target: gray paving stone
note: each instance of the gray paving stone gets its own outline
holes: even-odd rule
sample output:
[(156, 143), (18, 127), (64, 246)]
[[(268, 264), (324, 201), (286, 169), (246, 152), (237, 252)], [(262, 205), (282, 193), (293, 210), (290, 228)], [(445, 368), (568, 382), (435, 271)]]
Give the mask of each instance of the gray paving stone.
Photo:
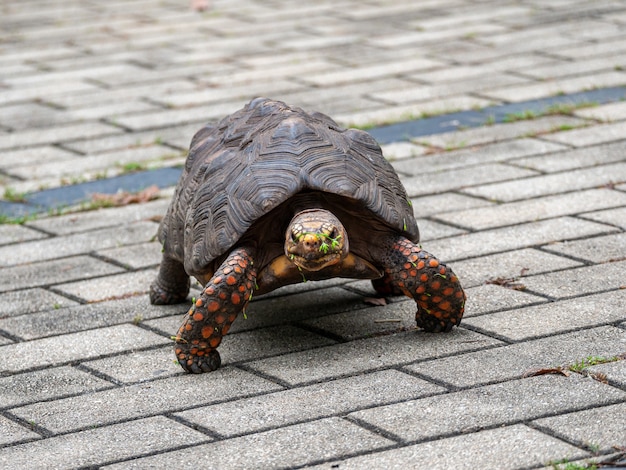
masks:
[(492, 206), (459, 211), (439, 215), (435, 214), (436, 219), (470, 229), (481, 230), (568, 215), (626, 205), (626, 194), (621, 192), (604, 188), (598, 189), (583, 190), (578, 192), (547, 196), (529, 200), (524, 200)]
[(609, 163), (623, 161), (624, 152), (626, 148), (626, 143), (622, 142), (611, 143), (560, 152), (549, 155), (542, 155), (534, 157), (528, 157), (511, 160), (514, 164), (534, 169), (543, 172), (550, 173), (568, 170), (574, 170)]
[[(270, 382), (246, 372), (231, 368), (222, 368), (209, 374), (201, 375), (183, 375), (140, 384), (101, 391), (81, 396), (66, 398), (49, 402), (34, 404), (12, 409), (11, 413), (24, 419), (32, 421), (54, 433), (63, 433), (128, 420), (135, 419), (168, 412), (181, 411), (187, 408), (240, 398), (250, 395), (275, 391), (282, 388)], [(111, 407), (110, 403), (115, 403), (116, 407)]]
[(461, 328), (445, 335), (425, 333), (421, 331), (358, 340), (331, 346), (250, 362), (247, 367), (276, 377), (292, 385), (302, 384), (345, 376), (404, 363), (486, 347), (499, 344), (497, 340), (470, 332)]
[[(55, 96), (75, 93), (83, 91), (95, 91), (99, 88), (82, 80), (73, 80), (62, 83), (57, 83), (52, 90), (49, 84), (42, 84), (25, 88), (3, 88), (0, 92), (0, 105), (22, 102), (28, 100), (54, 100)], [(23, 139), (15, 139), (10, 136), (0, 136), (0, 148), (9, 148), (20, 142)], [(33, 136), (37, 135), (31, 131), (26, 131), (23, 134), (31, 139), (39, 140), (45, 142), (46, 139), (37, 139)]]
[(45, 401), (71, 395), (78, 395), (112, 387), (111, 383), (70, 366), (62, 366), (38, 371), (14, 375), (0, 378), (0, 402), (2, 408), (10, 408), (40, 401)]
[(186, 311), (186, 307), (181, 305), (163, 306), (153, 306), (146, 295), (139, 295), (119, 299), (81, 305), (73, 305), (69, 307), (56, 307), (56, 303), (43, 308), (41, 312), (7, 318), (0, 319), (0, 329), (10, 333), (25, 340), (30, 340), (50, 336), (81, 331), (94, 328), (110, 326), (122, 323), (130, 323), (137, 324), (159, 316), (176, 313), (180, 315)]
[(582, 119), (565, 116), (548, 116), (530, 120), (525, 120), (509, 123), (495, 124), (491, 126), (467, 129), (449, 133), (429, 135), (414, 139), (418, 143), (448, 149), (464, 148), (473, 145), (484, 144), (553, 132), (563, 126), (570, 126), (577, 127), (586, 124)]
[[(123, 269), (101, 261), (88, 256), (76, 256), (54, 260), (39, 262), (5, 268), (0, 269), (0, 292), (23, 289), (31, 287), (51, 285), (78, 279), (83, 279), (121, 272)], [(32, 303), (33, 298), (27, 299), (28, 291), (21, 291), (15, 294), (19, 299), (20, 304), (27, 304), (30, 299)]]
[[(484, 90), (489, 90), (506, 86), (521, 86), (530, 82), (528, 79), (496, 71), (492, 71), (488, 75), (484, 75), (478, 79), (469, 79), (430, 85), (421, 84), (412, 88), (408, 88), (401, 90), (391, 90), (373, 93), (372, 97), (383, 102), (399, 104), (410, 102), (434, 99), (439, 99), (462, 94), (475, 93), (479, 93)], [(407, 77), (412, 78), (412, 74)]]
[(523, 280), (523, 284), (531, 291), (557, 299), (594, 293), (623, 287), (625, 283), (624, 274), (626, 270), (626, 261), (617, 261), (591, 266), (587, 266), (565, 270), (559, 272), (529, 276)]
[(531, 222), (512, 226), (465, 234), (455, 237), (430, 241), (423, 248), (433, 253), (443, 260), (450, 260), (472, 258), (494, 253), (536, 246), (566, 239), (573, 239), (615, 232), (616, 230), (609, 226), (581, 220), (571, 217), (561, 217), (537, 222)]
[(539, 370), (571, 365), (589, 356), (611, 357), (617, 354), (623, 349), (626, 338), (626, 332), (618, 328), (610, 326), (604, 326), (549, 337), (480, 351), (466, 353), (405, 366), (406, 369), (423, 377), (430, 378), (459, 388), (474, 387), (490, 383), (522, 378), (526, 374)]
[(98, 178), (105, 174), (109, 177), (124, 173), (124, 165), (131, 164), (142, 164), (149, 167), (152, 162), (158, 163), (177, 154), (172, 149), (157, 145), (153, 145), (96, 154), (85, 156), (79, 156), (59, 162), (33, 164), (10, 169), (9, 173), (14, 176), (25, 179), (58, 179), (62, 181), (62, 177), (68, 179), (73, 176), (78, 177), (82, 180), (89, 180)]
[(131, 325), (119, 325), (105, 328), (11, 344), (0, 347), (0, 353), (4, 358), (0, 367), (0, 373), (17, 373), (27, 369), (60, 365), (74, 361), (100, 357), (100, 356), (165, 344), (170, 340)]
[[(48, 310), (57, 310), (65, 307), (77, 305), (78, 303), (67, 298), (41, 288), (35, 288), (22, 291), (16, 291), (0, 294), (0, 320), (8, 317)], [(33, 299), (38, 299), (34, 303)]]
[(573, 446), (521, 424), (508, 426), (427, 442), (338, 461), (307, 468), (320, 470), (333, 468), (350, 469), (375, 468), (398, 469), (419, 469), (446, 470), (452, 468), (510, 469), (520, 469), (535, 465), (540, 465), (550, 460), (558, 461), (575, 459), (585, 457), (587, 453)]
[(107, 275), (108, 276), (56, 285), (55, 289), (64, 294), (79, 298), (87, 302), (100, 302), (108, 300), (113, 300), (148, 293), (150, 284), (154, 281), (158, 272), (157, 268), (127, 273)]
[[(623, 389), (626, 389), (626, 362), (623, 358), (621, 360), (590, 367), (587, 369), (594, 374), (604, 374), (611, 385), (617, 386)], [(611, 355), (607, 355), (608, 357), (612, 357)]]
[(70, 158), (74, 158), (77, 154), (64, 149), (49, 145), (41, 145), (18, 150), (5, 150), (0, 152), (0, 168), (7, 169), (24, 165), (30, 165), (42, 161), (62, 161)]
[(209, 437), (164, 417), (158, 416), (131, 423), (121, 423), (110, 426), (42, 440), (36, 442), (0, 449), (0, 465), (5, 465), (17, 469), (88, 467), (115, 461), (137, 457), (159, 451), (164, 451), (177, 448), (182, 444), (200, 444), (210, 441)]
[(603, 165), (554, 174), (533, 176), (519, 180), (487, 184), (476, 187), (466, 188), (462, 190), (468, 194), (506, 202), (578, 190), (601, 187), (622, 181), (626, 176), (626, 163), (620, 162), (611, 164)]
[(334, 415), (341, 415), (357, 409), (445, 392), (444, 388), (393, 370), (388, 370), (284, 391), (186, 411), (175, 415), (226, 437), (231, 437)]
[[(26, 226), (35, 228), (59, 235), (65, 235), (99, 229), (142, 221), (164, 215), (170, 202), (170, 198), (165, 196), (165, 191), (161, 191), (162, 198), (144, 203), (110, 208), (103, 208), (92, 211), (70, 213), (62, 215), (42, 218), (26, 222)], [(157, 228), (156, 224), (154, 234)]]
[(615, 123), (603, 124), (592, 127), (594, 128), (575, 129), (558, 132), (545, 136), (546, 139), (561, 143), (566, 143), (578, 147), (582, 147), (601, 143), (617, 141), (623, 141), (626, 130), (626, 122), (617, 122)]
[(626, 257), (626, 233), (618, 233), (611, 235), (596, 237), (580, 240), (556, 243), (551, 244), (542, 248), (553, 252), (590, 261), (594, 263), (603, 263), (622, 260)]
[(335, 344), (334, 340), (288, 325), (281, 325), (267, 328), (227, 335), (220, 346), (220, 352), (223, 364), (252, 360), (275, 355), (284, 354)]
[(442, 62), (418, 56), (412, 59), (402, 61), (382, 63), (364, 67), (350, 68), (343, 70), (324, 72), (303, 77), (303, 80), (312, 85), (317, 86), (332, 86), (349, 82), (355, 82), (374, 79), (384, 77), (393, 77), (399, 74), (431, 68), (444, 65)]
[[(571, 442), (575, 442), (581, 445), (593, 447), (598, 452), (609, 452), (622, 445), (626, 440), (626, 429), (623, 418), (626, 414), (626, 402), (614, 405), (571, 413), (537, 420), (532, 423), (559, 436), (563, 436)], [(590, 426), (589, 423), (602, 423), (602, 426)]]
[(492, 104), (494, 102), (470, 96), (454, 95), (435, 98), (413, 103), (381, 107), (379, 103), (376, 108), (371, 107), (374, 101), (370, 101), (370, 109), (361, 109), (354, 111), (341, 111), (333, 113), (335, 121), (346, 127), (369, 127), (373, 125), (381, 125), (412, 120), (425, 116), (445, 114), (470, 109), (483, 108)]
[[(529, 294), (522, 291), (493, 284), (487, 284), (465, 289), (467, 297), (465, 308), (464, 318), (510, 309), (523, 307), (529, 305), (548, 302), (544, 298)], [(523, 279), (519, 281), (512, 281), (513, 284), (523, 284)]]
[(162, 256), (161, 250), (162, 250), (161, 244), (157, 241), (109, 249), (96, 252), (97, 255), (114, 261), (121, 264), (130, 269), (142, 269), (160, 264)]
[(155, 234), (158, 227), (154, 222), (139, 221), (137, 222), (100, 230), (96, 232), (74, 234), (23, 243), (17, 246), (8, 246), (0, 247), (0, 258), (2, 266), (9, 266), (59, 258), (86, 253), (97, 250), (150, 241)]
[(181, 374), (182, 370), (175, 357), (172, 345), (170, 344), (162, 348), (140, 351), (131, 351), (126, 354), (90, 361), (83, 362), (82, 365), (88, 368), (113, 379), (118, 383), (123, 384), (132, 384), (157, 379), (165, 378)]
[(593, 406), (611, 404), (626, 399), (626, 393), (593, 380), (575, 374), (568, 377), (548, 375), (527, 378), (467, 390), (354, 412), (348, 416), (392, 433), (402, 439), (408, 441), (447, 436), (451, 434), (472, 432), (488, 427), (517, 423), (523, 421), (570, 411), (575, 411)]
[[(30, 129), (22, 131), (18, 131), (4, 135), (0, 135), (0, 149), (6, 149), (19, 148), (32, 145), (61, 143), (60, 142), (82, 139), (86, 139), (93, 137), (121, 133), (121, 129), (106, 124), (95, 122), (86, 123), (70, 124), (43, 129)], [(0, 94), (0, 100), (2, 100), (2, 94)]]
[[(8, 419), (3, 416), (0, 416), (0, 445), (12, 444), (20, 441), (40, 438), (41, 436)], [(2, 460), (1, 454), (2, 450), (0, 448), (0, 463)]]
[[(201, 465), (206, 468), (213, 469), (230, 468), (234, 469), (255, 468), (287, 468), (304, 465), (318, 461), (335, 459), (366, 451), (370, 451), (387, 447), (394, 443), (390, 440), (352, 424), (340, 418), (329, 418), (310, 422), (217, 442), (180, 451), (163, 454), (125, 462), (105, 468), (161, 468), (165, 469), (180, 466), (192, 466)], [(207, 454), (212, 457), (207, 461)]]
[(499, 142), (429, 155), (421, 156), (411, 159), (405, 159), (392, 163), (396, 171), (412, 175), (423, 175), (424, 171), (433, 172), (449, 169), (460, 168), (473, 165), (498, 162), (534, 155), (541, 155), (544, 159), (544, 155), (564, 149), (563, 146), (556, 145), (531, 138), (523, 138), (505, 142)]
[(602, 121), (614, 121), (626, 119), (626, 103), (622, 102), (617, 102), (598, 106), (576, 110), (574, 113), (577, 116), (588, 119), (596, 119)]
[(539, 274), (579, 266), (583, 263), (530, 248), (523, 249), (454, 262), (453, 267), (455, 272), (465, 287), (477, 286), (486, 282), (509, 279), (513, 282), (517, 282), (520, 277), (527, 275)]
[(60, 124), (67, 120), (67, 116), (64, 112), (54, 108), (37, 103), (22, 103), (2, 107), (2, 116), (0, 116), (0, 125), (13, 130), (22, 130), (30, 128), (37, 128)]
[[(613, 56), (594, 58), (587, 58), (586, 60), (568, 61), (560, 61), (534, 67), (524, 70), (525, 75), (534, 77), (543, 80), (566, 77), (567, 76), (609, 71), (626, 64), (626, 59), (623, 53)], [(582, 114), (581, 117), (589, 117)]]
[(571, 93), (601, 87), (610, 87), (623, 85), (626, 81), (626, 74), (619, 71), (608, 71), (604, 72), (569, 78), (564, 78), (548, 81), (523, 85), (490, 90), (481, 94), (492, 99), (513, 102), (520, 102), (555, 95), (562, 93)]
[(600, 222), (609, 224), (620, 227), (626, 230), (626, 208), (616, 208), (607, 210), (584, 214), (584, 218), (589, 219)]
[(0, 245), (18, 243), (26, 241), (47, 238), (47, 235), (20, 225), (14, 224), (0, 224)]
[(420, 238), (421, 242), (426, 242), (430, 240), (453, 236), (465, 233), (468, 231), (462, 229), (427, 219), (418, 218), (417, 221), (420, 232)]
[[(403, 183), (410, 198), (423, 195), (440, 193), (463, 188), (470, 186), (478, 186), (479, 190), (485, 184), (508, 180), (520, 181), (538, 174), (532, 170), (524, 169), (496, 163), (481, 165), (479, 172), (476, 167), (457, 168), (424, 174), (419, 176), (404, 178)], [(471, 190), (471, 187), (465, 191)]]
[(427, 148), (410, 142), (395, 142), (387, 144), (381, 145), (381, 149), (385, 157), (388, 161), (392, 162), (408, 158), (418, 157), (423, 155), (427, 152)]
[(607, 293), (591, 295), (583, 297), (564, 300), (541, 305), (522, 308), (517, 310), (501, 312), (469, 318), (464, 321), (464, 325), (470, 325), (488, 333), (492, 333), (512, 341), (522, 341), (531, 338), (557, 334), (584, 328), (589, 328), (620, 321), (624, 316), (626, 304), (626, 291), (620, 290)]
[(451, 192), (447, 192), (435, 195), (412, 198), (411, 199), (415, 215), (420, 217), (424, 217), (456, 210), (472, 209), (478, 207), (483, 207), (495, 204), (485, 200)]
[(397, 297), (398, 300), (384, 306), (372, 307), (361, 310), (330, 315), (315, 319), (307, 320), (302, 323), (338, 336), (347, 341), (382, 335), (416, 330), (415, 315), (417, 309), (414, 301), (407, 299), (405, 302), (404, 297)]

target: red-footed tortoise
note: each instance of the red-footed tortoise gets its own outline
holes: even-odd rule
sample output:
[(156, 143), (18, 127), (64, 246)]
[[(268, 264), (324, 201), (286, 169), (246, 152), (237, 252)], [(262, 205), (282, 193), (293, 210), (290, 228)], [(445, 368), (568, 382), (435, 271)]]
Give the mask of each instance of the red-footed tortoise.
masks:
[(373, 280), (374, 287), (380, 294), (403, 293), (417, 302), (416, 324), (428, 332), (448, 331), (461, 321), (466, 295), (452, 270), (418, 245), (419, 234), (411, 205), (404, 188), (374, 139), (364, 131), (342, 129), (328, 116), (318, 113), (310, 114), (281, 102), (258, 98), (214, 126), (205, 126), (193, 137), (185, 167), (170, 206), (160, 225), (158, 237), (163, 245), (163, 256), (158, 277), (151, 286), (150, 299), (153, 304), (183, 303), (189, 292), (189, 276), (194, 276), (205, 288), (187, 313), (175, 339), (175, 355), (186, 372), (201, 373), (217, 369), (221, 362), (217, 347), (235, 319), (252, 297), (292, 283), (341, 277)]

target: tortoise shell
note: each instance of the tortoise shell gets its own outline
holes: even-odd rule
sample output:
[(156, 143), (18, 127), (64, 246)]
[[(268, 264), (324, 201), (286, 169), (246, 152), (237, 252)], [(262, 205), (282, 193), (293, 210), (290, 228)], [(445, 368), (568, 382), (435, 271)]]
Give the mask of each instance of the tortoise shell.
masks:
[(160, 226), (159, 237), (169, 255), (184, 264), (186, 272), (190, 274), (211, 271), (213, 262), (226, 253), (248, 232), (256, 221), (299, 193), (310, 191), (328, 193), (358, 201), (363, 210), (359, 216), (364, 219), (374, 217), (394, 231), (415, 242), (419, 240), (419, 233), (406, 192), (389, 162), (385, 159), (379, 146), (369, 134), (360, 130), (340, 128), (330, 117), (320, 113), (309, 113), (279, 101), (257, 98), (216, 125), (208, 125), (196, 133), (192, 140), (188, 158), (171, 205)]

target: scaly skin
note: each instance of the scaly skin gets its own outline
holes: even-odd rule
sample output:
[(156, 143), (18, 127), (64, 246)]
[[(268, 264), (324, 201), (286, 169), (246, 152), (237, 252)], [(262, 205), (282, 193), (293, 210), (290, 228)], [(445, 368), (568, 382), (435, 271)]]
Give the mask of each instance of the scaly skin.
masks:
[(185, 301), (189, 292), (190, 286), (189, 277), (185, 271), (183, 264), (173, 259), (164, 256), (161, 262), (159, 273), (157, 277), (150, 287), (150, 300), (153, 305), (166, 305), (180, 303)]
[(386, 245), (385, 254), (382, 260), (385, 276), (379, 281), (374, 283), (374, 287), (383, 294), (387, 294), (400, 291), (417, 302), (416, 322), (418, 326), (429, 332), (446, 332), (459, 325), (463, 314), (466, 296), (457, 277), (449, 267), (439, 261), (435, 257), (404, 237), (391, 238)]
[(249, 248), (241, 247), (233, 250), (206, 285), (201, 295), (191, 307), (175, 338), (176, 344), (175, 353), (179, 363), (187, 372), (198, 373), (209, 372), (217, 369), (221, 363), (220, 355), (216, 349), (239, 313), (244, 310), (250, 299), (255, 285), (256, 272), (253, 266), (253, 251)]

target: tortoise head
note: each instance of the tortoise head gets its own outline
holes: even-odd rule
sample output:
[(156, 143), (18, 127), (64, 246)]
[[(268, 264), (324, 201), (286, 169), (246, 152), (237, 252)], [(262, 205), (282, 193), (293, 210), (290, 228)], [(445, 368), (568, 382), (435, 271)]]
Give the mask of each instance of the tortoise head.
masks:
[(326, 267), (339, 263), (348, 253), (348, 242), (346, 230), (338, 219), (330, 211), (319, 209), (311, 209), (300, 212), (293, 217), (286, 231), (285, 244), (285, 255), (299, 268), (306, 271), (318, 271)]

